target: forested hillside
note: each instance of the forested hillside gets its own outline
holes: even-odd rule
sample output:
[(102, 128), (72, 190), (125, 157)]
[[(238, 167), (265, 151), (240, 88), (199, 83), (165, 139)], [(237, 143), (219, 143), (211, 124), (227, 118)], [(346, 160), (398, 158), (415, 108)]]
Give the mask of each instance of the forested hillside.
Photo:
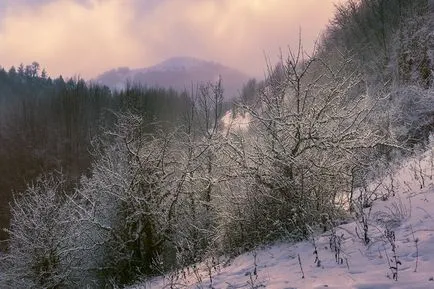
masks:
[(400, 143), (415, 144), (421, 141), (427, 141), (427, 136), (433, 128), (432, 96), (434, 48), (434, 5), (433, 1), (427, 0), (404, 1), (398, 0), (366, 0), (362, 1), (349, 1), (337, 7), (335, 16), (328, 27), (319, 50), (319, 56), (337, 50), (353, 59), (362, 73), (366, 92), (371, 95), (378, 94), (388, 99), (384, 104), (384, 111), (388, 111), (386, 126), (399, 126), (394, 132), (396, 138)]
[(326, 50), (332, 50), (336, 48), (343, 53), (350, 53), (363, 70), (370, 84), (395, 85), (416, 85), (426, 88), (430, 87), (432, 83), (432, 62), (434, 41), (433, 36), (432, 1), (426, 0), (405, 1), (401, 0), (381, 0), (357, 1), (351, 0), (337, 7), (335, 16), (325, 34), (321, 49)]
[[(106, 87), (86, 82), (82, 79), (70, 79), (65, 81), (61, 76), (54, 79), (48, 77), (44, 69), (41, 73), (39, 64), (35, 63), (26, 66), (20, 65), (17, 69), (13, 67), (7, 70), (0, 68), (0, 197), (0, 227), (7, 227), (9, 218), (9, 203), (12, 199), (12, 192), (21, 192), (43, 172), (62, 171), (71, 187), (75, 185), (82, 174), (88, 174), (94, 148), (93, 144), (108, 129), (115, 123), (116, 114), (123, 111), (135, 112), (148, 121), (150, 131), (153, 123), (174, 123), (185, 115), (188, 100), (175, 91), (140, 87), (128, 87), (123, 92), (113, 93)], [(1, 241), (6, 238), (5, 231), (0, 231)]]
[(336, 13), (312, 55), (306, 53), (301, 45), (284, 52), (278, 64), (268, 64), (268, 74), (263, 81), (249, 80), (231, 113), (244, 116), (250, 122), (242, 129), (230, 121), (221, 121), (227, 107), (224, 102), (224, 78), (212, 83), (202, 83), (183, 93), (152, 88), (130, 87), (115, 93), (103, 87), (80, 80), (49, 79), (36, 64), (0, 72), (1, 112), (0, 148), (1, 192), (6, 200), (11, 200), (11, 189), (19, 192), (12, 202), (8, 247), (1, 261), (0, 287), (11, 288), (102, 288), (129, 285), (142, 278), (178, 271), (198, 263), (205, 260), (210, 273), (221, 255), (234, 256), (261, 245), (278, 240), (294, 241), (309, 239), (312, 233), (328, 230), (352, 218), (361, 223), (360, 242), (367, 246), (371, 241), (365, 212), (378, 200), (386, 200), (393, 195), (394, 189), (379, 192), (370, 188), (376, 180), (385, 178), (394, 167), (427, 143), (434, 126), (433, 53), (433, 0), (359, 0), (336, 6)]

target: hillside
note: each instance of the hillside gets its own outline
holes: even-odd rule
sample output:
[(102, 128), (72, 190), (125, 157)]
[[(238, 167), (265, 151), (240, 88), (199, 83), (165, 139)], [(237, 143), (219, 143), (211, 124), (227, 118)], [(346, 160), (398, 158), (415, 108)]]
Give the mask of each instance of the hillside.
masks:
[(187, 90), (191, 90), (191, 86), (201, 82), (217, 81), (220, 75), (222, 79), (225, 91), (225, 97), (230, 99), (237, 97), (242, 86), (248, 80), (248, 76), (234, 69), (227, 67), (215, 62), (212, 62), (190, 57), (175, 57), (166, 60), (151, 67), (135, 69), (131, 69), (127, 67), (115, 69), (102, 73), (95, 81), (114, 89), (120, 89), (124, 88), (128, 82), (135, 84), (139, 84), (150, 87), (155, 87), (172, 88), (179, 91)]
[[(373, 193), (379, 197), (370, 208), (363, 209), (367, 218), (369, 242), (366, 246), (360, 232), (363, 232), (362, 216), (354, 217), (352, 222), (340, 225), (322, 234), (315, 234), (307, 241), (297, 243), (281, 242), (268, 246), (259, 246), (254, 250), (234, 258), (221, 257), (209, 259), (203, 263), (194, 265), (132, 287), (135, 289), (160, 288), (248, 288), (299, 289), (303, 288), (376, 289), (398, 288), (427, 289), (434, 287), (434, 218), (433, 214), (434, 204), (434, 147), (431, 143), (427, 151), (408, 160), (395, 170), (370, 186)], [(381, 200), (381, 196), (388, 196), (387, 200)], [(398, 260), (397, 267), (394, 260)]]
[(434, 25), (434, 0), (415, 0), (411, 1), (399, 0), (349, 0), (337, 5), (335, 14), (325, 32), (320, 49), (320, 54), (337, 49), (342, 53), (349, 55), (357, 62), (359, 67), (365, 72), (366, 82), (371, 86), (383, 86), (392, 87), (414, 85), (429, 88), (433, 84), (434, 54), (434, 34), (432, 33)]

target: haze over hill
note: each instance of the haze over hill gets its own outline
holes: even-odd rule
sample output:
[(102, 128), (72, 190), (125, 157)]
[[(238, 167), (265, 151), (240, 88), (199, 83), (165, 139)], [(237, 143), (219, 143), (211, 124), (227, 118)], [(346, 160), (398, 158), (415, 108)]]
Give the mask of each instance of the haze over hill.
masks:
[(274, 63), (280, 47), (284, 49), (288, 44), (292, 46), (297, 45), (299, 26), (303, 28), (303, 43), (308, 52), (332, 15), (334, 4), (343, 0), (275, 0), (271, 1), (219, 0), (131, 0), (127, 1), (109, 0), (0, 0), (0, 53), (1, 65), (5, 67), (36, 61), (42, 64), (52, 77), (61, 74), (64, 78), (79, 75), (87, 79), (94, 78), (101, 72), (122, 66), (137, 68), (141, 66), (147, 67), (173, 56), (188, 55), (217, 61), (238, 69), (256, 77), (264, 75), (264, 51)]
[(243, 84), (250, 78), (245, 74), (234, 69), (215, 62), (207, 61), (191, 57), (173, 57), (155, 65), (148, 67), (136, 69), (131, 69), (128, 67), (122, 67), (110, 70), (103, 73), (96, 78), (97, 82), (105, 85), (113, 89), (121, 89), (125, 87), (127, 83), (144, 85), (150, 87), (157, 87), (172, 88), (179, 91), (186, 90), (191, 90), (191, 86), (202, 82), (217, 81), (220, 76), (222, 78), (226, 98), (232, 98), (238, 96), (240, 90)]

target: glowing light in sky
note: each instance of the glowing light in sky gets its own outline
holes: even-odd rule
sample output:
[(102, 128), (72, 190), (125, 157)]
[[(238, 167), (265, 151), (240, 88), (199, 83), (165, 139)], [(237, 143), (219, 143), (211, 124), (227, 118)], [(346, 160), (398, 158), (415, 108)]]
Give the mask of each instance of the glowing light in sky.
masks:
[(280, 53), (278, 49), (296, 45), (300, 27), (306, 49), (310, 48), (333, 14), (333, 0), (327, 0), (143, 0), (15, 0), (2, 0), (0, 7), (0, 65), (4, 67), (37, 61), (52, 75), (62, 74), (67, 76), (80, 75), (84, 77), (93, 77), (106, 70), (120, 66), (145, 67), (174, 56), (193, 56), (209, 60), (214, 60), (239, 69), (254, 76), (262, 75), (265, 66), (264, 52), (272, 58)]

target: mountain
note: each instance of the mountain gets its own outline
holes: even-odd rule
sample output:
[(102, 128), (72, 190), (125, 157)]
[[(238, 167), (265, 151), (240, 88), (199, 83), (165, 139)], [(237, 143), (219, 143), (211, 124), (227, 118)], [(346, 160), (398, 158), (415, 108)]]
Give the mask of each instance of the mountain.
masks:
[(216, 62), (207, 61), (190, 57), (174, 57), (150, 67), (135, 69), (131, 69), (127, 67), (122, 67), (105, 72), (97, 77), (96, 81), (113, 89), (123, 89), (128, 82), (154, 87), (172, 88), (178, 90), (191, 90), (192, 84), (195, 85), (201, 82), (216, 81), (220, 75), (222, 78), (226, 98), (233, 98), (238, 96), (243, 84), (250, 78), (248, 76), (234, 69), (227, 67)]

